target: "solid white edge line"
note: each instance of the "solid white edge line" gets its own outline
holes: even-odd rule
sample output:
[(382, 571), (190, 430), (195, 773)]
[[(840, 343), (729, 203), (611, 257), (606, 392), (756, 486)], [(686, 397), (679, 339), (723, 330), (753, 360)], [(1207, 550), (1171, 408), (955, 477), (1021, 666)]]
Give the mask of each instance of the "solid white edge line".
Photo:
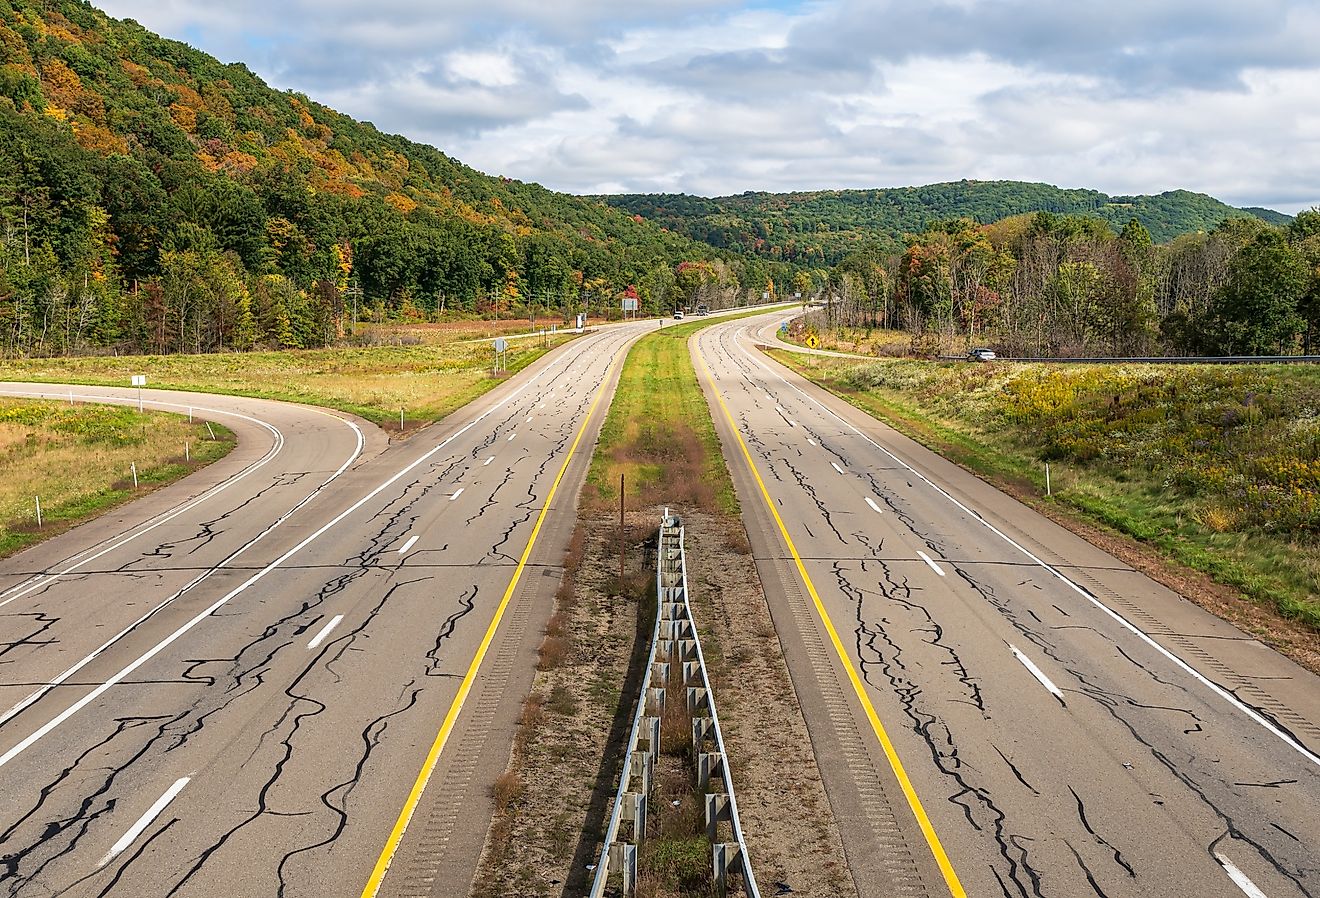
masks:
[(739, 344), (739, 348), (748, 359), (848, 428), (988, 529), (1017, 550), (1024, 556), (1060, 581), (1176, 666), (1316, 766), (1320, 766), (1320, 756), (1230, 693), (1223, 687), (1208, 678), (1123, 616), (993, 525), (986, 517), (968, 507), (921, 472), (875, 441), (854, 425), (775, 371)]
[(449, 496), (449, 500), (451, 501), (455, 500), (463, 493), (465, 488), (461, 487), (455, 492)]
[(338, 614), (333, 617), (309, 642), (307, 646), (309, 650), (317, 648), (325, 639), (329, 634), (344, 618), (344, 614)]
[(404, 554), (419, 540), (419, 535), (411, 535), (398, 550), (398, 554)]
[(164, 608), (199, 585), (217, 571), (222, 569), (276, 530), (295, 513), (321, 493), (346, 470), (360, 456), (365, 444), (365, 437), (360, 428), (352, 422), (345, 421), (357, 434), (357, 442), (353, 451), (333, 473), (315, 489), (285, 512), (258, 535), (152, 608), (86, 656), (65, 670), (51, 681), (43, 684), (27, 696), (16, 703), (0, 715), (0, 725), (2, 725), (68, 679)]
[(1, 769), (37, 742), (149, 661), (231, 600), (262, 579), (368, 502), (494, 413), (519, 397), (549, 371), (548, 367), (538, 372), (526, 383), (384, 481), (280, 556), (183, 624), (150, 649), (0, 756)]
[(182, 777), (174, 782), (156, 801), (111, 848), (98, 864), (98, 868), (103, 867), (130, 846), (152, 822), (156, 817), (160, 815), (189, 782), (191, 777)]
[(871, 497), (868, 496), (863, 498), (871, 509), (878, 513), (882, 512), (881, 508), (874, 501)]
[(1042, 686), (1062, 704), (1067, 705), (1064, 695), (1043, 671), (1028, 657), (1013, 645), (1009, 644), (1009, 649), (1019, 662), (1040, 682)]
[[(274, 459), (282, 449), (285, 441), (284, 434), (272, 425), (259, 419), (236, 412), (228, 412), (203, 406), (191, 406), (196, 410), (246, 420), (268, 430), (275, 438), (267, 453), (230, 477), (195, 497), (164, 513), (154, 521), (149, 521), (123, 535), (110, 538), (109, 543), (101, 551), (81, 556), (95, 550), (94, 546), (69, 558), (69, 566), (53, 574), (39, 574), (0, 593), (1, 608), (51, 581), (66, 575), (170, 521), (201, 503), (217, 495)], [(107, 405), (135, 405), (137, 400), (120, 397), (87, 395), (78, 394), (75, 398)], [(15, 390), (0, 390), (0, 395), (20, 397), (47, 398), (47, 393)], [(146, 399), (145, 404), (165, 407), (184, 408), (181, 404)], [(344, 421), (351, 427), (357, 428), (352, 422)]]
[(1215, 852), (1214, 856), (1229, 877), (1248, 898), (1267, 898), (1264, 892), (1253, 883), (1251, 879), (1225, 856), (1221, 853)]
[(923, 551), (918, 550), (917, 554), (921, 557), (924, 562), (936, 572), (939, 576), (944, 577), (946, 576), (946, 572), (941, 569), (932, 558)]
[(840, 474), (845, 474), (845, 472), (837, 463), (832, 461), (831, 464), (834, 469)]

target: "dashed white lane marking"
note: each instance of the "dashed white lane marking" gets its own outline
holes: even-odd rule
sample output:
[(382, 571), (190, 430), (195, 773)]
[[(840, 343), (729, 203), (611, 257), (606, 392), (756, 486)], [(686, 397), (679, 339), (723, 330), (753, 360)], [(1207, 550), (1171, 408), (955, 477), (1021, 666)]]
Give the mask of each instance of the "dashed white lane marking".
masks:
[(103, 867), (130, 846), (152, 822), (174, 799), (190, 781), (190, 777), (184, 777), (175, 781), (170, 787), (133, 825), (111, 848), (109, 852), (100, 860), (98, 867)]
[(508, 441), (512, 441), (514, 440), (516, 436), (516, 432), (509, 434)]
[(487, 466), (493, 462), (496, 456), (491, 456), (483, 462), (483, 466)]
[(1043, 687), (1061, 703), (1066, 706), (1066, 702), (1062, 693), (1057, 687), (1032, 660), (1015, 647), (1009, 644), (1009, 648), (1012, 653), (1027, 670), (1041, 683)]
[(797, 422), (793, 419), (789, 418), (788, 422), (791, 427), (797, 427)]
[(1250, 898), (1267, 898), (1264, 892), (1258, 887), (1237, 867), (1223, 854), (1216, 852), (1215, 857), (1230, 878), (1241, 891)]
[(928, 566), (930, 566), (939, 576), (943, 577), (947, 575), (935, 562), (932, 558), (922, 551), (918, 550), (918, 554)]
[(449, 497), (450, 501), (456, 500), (464, 491), (465, 488), (461, 487)]
[[(307, 646), (309, 650), (317, 648), (326, 638), (330, 633), (343, 619), (344, 615), (340, 614), (334, 616), (309, 642)], [(409, 542), (415, 541), (416, 537), (413, 537)]]
[(418, 541), (420, 535), (411, 535), (405, 542), (398, 551), (399, 554), (406, 554), (409, 549)]
[(530, 423), (533, 419), (533, 415), (529, 415), (525, 418), (525, 423)]
[(865, 501), (871, 509), (878, 513), (881, 513), (881, 508), (877, 504), (871, 497), (867, 496), (868, 497), (864, 497)]
[(814, 439), (808, 438), (808, 443), (812, 446), (814, 447), (818, 445)]
[(1067, 577), (1059, 570), (1010, 537), (981, 514), (959, 500), (929, 477), (874, 440), (861, 430), (778, 373), (748, 351), (745, 346), (738, 345), (743, 356), (826, 414), (833, 418), (922, 481), (956, 507), (973, 516), (975, 520), (1031, 561), (1049, 573), (1084, 600), (1108, 616), (1134, 636), (1219, 697), (1240, 713), (1274, 736), (1314, 765), (1320, 766), (1320, 756), (1287, 732), (1159, 643), (1156, 639)]
[(538, 410), (543, 410), (545, 407), (545, 402), (541, 402), (537, 407)]
[(840, 474), (845, 474), (844, 470), (835, 462), (831, 462), (832, 467)]

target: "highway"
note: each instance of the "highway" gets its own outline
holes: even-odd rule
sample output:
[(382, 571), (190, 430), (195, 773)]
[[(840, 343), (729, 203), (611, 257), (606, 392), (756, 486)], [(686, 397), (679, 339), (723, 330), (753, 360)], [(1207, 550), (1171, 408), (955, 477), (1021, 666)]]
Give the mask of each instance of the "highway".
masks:
[[(0, 563), (0, 896), (467, 896), (491, 814), (490, 785), (505, 766), (593, 444), (627, 348), (655, 322), (605, 327), (552, 352), (481, 399), (404, 441), (391, 442), (370, 423), (322, 410), (258, 400), (146, 390), (146, 404), (220, 421), (238, 432), (239, 446), (220, 463)], [(1320, 896), (1320, 680), (965, 472), (776, 365), (758, 351), (783, 312), (707, 327), (691, 343), (738, 490), (752, 544), (855, 880), (864, 896)], [(135, 403), (130, 389), (3, 384), (0, 393)]]
[(733, 474), (757, 561), (858, 889), (867, 896), (1161, 896), (1296, 898), (1320, 893), (1320, 679), (964, 471), (778, 365), (754, 347), (772, 340), (783, 314), (715, 325), (692, 338), (692, 350)]
[[(489, 786), (507, 763), (511, 734), (556, 586), (582, 477), (626, 347), (655, 323), (606, 328), (554, 351), (489, 394), (404, 442), (389, 444), (374, 426), (335, 413), (257, 400), (146, 390), (147, 405), (200, 414), (236, 429), (240, 447), (203, 472), (0, 563), (0, 786), (0, 895), (262, 896), (466, 895), (490, 819)], [(135, 391), (72, 387), (76, 398), (135, 402)], [(4, 395), (66, 394), (69, 387), (9, 384)]]

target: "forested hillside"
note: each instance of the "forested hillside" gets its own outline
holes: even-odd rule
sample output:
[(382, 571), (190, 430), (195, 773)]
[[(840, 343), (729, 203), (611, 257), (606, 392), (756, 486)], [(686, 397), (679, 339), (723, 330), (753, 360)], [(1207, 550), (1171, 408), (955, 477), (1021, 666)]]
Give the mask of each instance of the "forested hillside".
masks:
[(45, 354), (111, 347), (119, 351), (201, 351), (262, 345), (298, 347), (333, 343), (356, 316), (420, 317), (443, 309), (522, 314), (531, 302), (563, 309), (616, 307), (618, 292), (635, 283), (649, 309), (664, 301), (680, 262), (695, 262), (725, 289), (761, 292), (771, 271), (764, 261), (740, 259), (595, 202), (476, 172), (430, 147), (385, 134), (299, 95), (274, 91), (241, 64), (227, 64), (74, 0), (0, 0), (0, 351)]
[(712, 245), (745, 251), (764, 258), (808, 265), (833, 264), (860, 247), (877, 241), (887, 248), (898, 246), (904, 234), (919, 233), (938, 220), (966, 218), (985, 225), (1021, 213), (1083, 214), (1097, 218), (1118, 230), (1135, 216), (1159, 244), (1184, 234), (1210, 230), (1229, 217), (1258, 217), (1273, 224), (1286, 225), (1290, 217), (1266, 209), (1236, 209), (1205, 195), (1179, 190), (1152, 196), (1109, 196), (1094, 190), (1064, 189), (1037, 183), (968, 180), (923, 186), (872, 190), (844, 190), (778, 194), (755, 192), (712, 199), (676, 194), (604, 196), (611, 205)]

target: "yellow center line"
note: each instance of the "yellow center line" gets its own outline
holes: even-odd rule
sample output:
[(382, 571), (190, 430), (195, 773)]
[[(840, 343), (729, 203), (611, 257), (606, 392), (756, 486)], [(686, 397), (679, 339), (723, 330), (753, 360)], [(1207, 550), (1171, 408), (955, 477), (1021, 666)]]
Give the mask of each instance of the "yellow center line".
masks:
[(375, 898), (419, 802), (476, 679), (477, 675), (522, 575), (558, 488), (595, 412), (611, 381), (617, 359), (612, 363), (554, 480), (511, 580), (472, 660), (388, 839), (362, 892), (362, 898)]
[(720, 393), (705, 359), (698, 350), (695, 355), (736, 440), (762, 496), (795, 563), (796, 567), (832, 643), (849, 676), (855, 692), (865, 711), (870, 723), (912, 811), (953, 898), (966, 898), (966, 894), (889, 737), (830, 617), (779, 514), (735, 421)]

